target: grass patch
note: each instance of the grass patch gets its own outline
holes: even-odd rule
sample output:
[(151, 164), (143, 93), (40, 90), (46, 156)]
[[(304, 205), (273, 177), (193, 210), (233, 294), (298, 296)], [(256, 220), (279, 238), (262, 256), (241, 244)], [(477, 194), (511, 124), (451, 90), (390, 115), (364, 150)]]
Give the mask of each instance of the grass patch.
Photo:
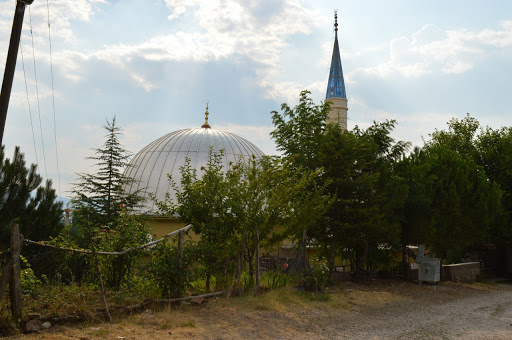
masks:
[(326, 302), (330, 300), (332, 294), (325, 293), (311, 292), (298, 292), (297, 295), (300, 298), (304, 301), (311, 302)]
[(187, 322), (181, 323), (176, 326), (176, 327), (185, 328), (195, 328), (196, 326), (196, 325), (193, 321), (189, 321)]
[(110, 330), (108, 329), (103, 328), (99, 329), (95, 329), (88, 332), (90, 336), (95, 336), (102, 337), (104, 338), (110, 334)]

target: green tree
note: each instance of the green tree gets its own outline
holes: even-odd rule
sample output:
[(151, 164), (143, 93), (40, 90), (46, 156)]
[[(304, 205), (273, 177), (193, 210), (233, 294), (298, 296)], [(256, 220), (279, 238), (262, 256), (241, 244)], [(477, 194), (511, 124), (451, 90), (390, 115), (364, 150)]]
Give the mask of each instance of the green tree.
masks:
[(235, 267), (234, 261), (237, 245), (234, 237), (235, 231), (236, 217), (231, 210), (229, 195), (230, 190), (222, 164), (223, 151), (215, 154), (210, 148), (209, 159), (206, 166), (202, 167), (202, 176), (197, 175), (197, 170), (190, 165), (190, 159), (186, 160), (185, 165), (180, 168), (181, 174), (181, 183), (177, 183), (170, 177), (171, 185), (176, 195), (176, 201), (172, 201), (169, 197), (166, 201), (158, 203), (161, 212), (173, 216), (179, 216), (180, 220), (193, 226), (192, 231), (199, 235), (197, 259), (206, 277), (206, 289), (209, 290), (211, 277), (215, 277), (218, 288), (226, 289), (227, 279), (232, 277)]
[(276, 142), (278, 150), (282, 151), (285, 157), (293, 163), (296, 169), (318, 170), (322, 173), (315, 183), (316, 187), (327, 187), (324, 193), (331, 203), (325, 216), (308, 230), (308, 236), (322, 247), (324, 254), (329, 260), (332, 272), (334, 264), (334, 259), (339, 253), (338, 249), (351, 249), (350, 253), (360, 260), (356, 261), (361, 269), (366, 266), (370, 247), (376, 250), (379, 243), (389, 243), (395, 241), (399, 223), (396, 213), (402, 208), (408, 187), (394, 173), (394, 165), (407, 149), (410, 144), (400, 141), (396, 143), (390, 135), (397, 122), (375, 123), (366, 130), (356, 128), (352, 131), (341, 131), (337, 125), (326, 125), (325, 120), (329, 108), (329, 104), (315, 105), (309, 97), (309, 92), (303, 91), (300, 96), (299, 103), (294, 109), (283, 103), (281, 113), (271, 112), (275, 128), (271, 134)]
[(107, 224), (118, 216), (122, 205), (127, 209), (132, 209), (137, 208), (143, 199), (139, 192), (131, 193), (126, 193), (124, 188), (135, 180), (124, 175), (123, 171), (129, 164), (128, 160), (131, 155), (122, 145), (119, 140), (122, 129), (116, 125), (116, 118), (114, 117), (111, 122), (107, 120), (107, 124), (103, 127), (107, 132), (105, 142), (102, 147), (93, 149), (95, 156), (86, 158), (95, 161), (96, 172), (90, 174), (86, 173), (78, 173), (78, 181), (71, 192), (74, 194), (73, 205), (74, 211), (73, 218), (82, 220), (81, 224), (89, 223), (93, 225)]
[(503, 213), (499, 220), (494, 225), (491, 231), (491, 237), (492, 241), (499, 245), (508, 246), (512, 244), (512, 127), (503, 127), (500, 129), (493, 129), (488, 127), (478, 135), (476, 139), (476, 147), (479, 155), (477, 163), (483, 167), (489, 180), (499, 185), (503, 193), (501, 204), (502, 202)]
[(406, 206), (406, 221), (404, 225), (410, 235), (414, 234), (436, 250), (439, 257), (456, 260), (457, 254), (461, 254), (470, 247), (489, 238), (489, 232), (501, 214), (501, 200), (502, 192), (497, 184), (489, 180), (483, 167), (478, 164), (480, 157), (476, 142), (479, 125), (477, 120), (468, 115), (461, 120), (453, 119), (448, 122), (448, 130), (435, 131), (424, 147), (423, 151), (412, 154), (404, 164), (409, 174), (407, 179), (411, 189)]
[(286, 158), (293, 158), (293, 162), (304, 169), (317, 170), (321, 165), (318, 160), (319, 150), (325, 142), (326, 119), (329, 108), (329, 104), (315, 105), (309, 96), (310, 92), (305, 90), (300, 93), (299, 103), (294, 109), (290, 108), (288, 104), (281, 104), (281, 113), (272, 110), (272, 120), (275, 128), (269, 135), (276, 141), (277, 150), (281, 151)]
[[(134, 181), (123, 174), (125, 168), (129, 165), (128, 160), (130, 153), (124, 149), (119, 140), (121, 134), (121, 128), (116, 125), (115, 117), (103, 127), (107, 132), (105, 142), (101, 148), (93, 149), (95, 156), (86, 158), (95, 161), (96, 172), (90, 174), (80, 173), (78, 180), (73, 189), (74, 196), (72, 203), (74, 209), (72, 221), (73, 227), (64, 238), (83, 248), (110, 251), (119, 251), (145, 243), (148, 239), (149, 229), (144, 220), (131, 215), (143, 200), (139, 193), (125, 193), (124, 188)], [(137, 260), (137, 255), (120, 256), (104, 258), (101, 262), (103, 270), (106, 274), (108, 286), (118, 289), (121, 285), (129, 279), (129, 274)], [(94, 264), (89, 264), (89, 269), (94, 273)], [(75, 273), (74, 276), (80, 277), (82, 273)]]
[[(0, 240), (2, 250), (8, 248), (10, 243), (10, 223), (19, 223), (20, 231), (25, 237), (36, 241), (47, 240), (59, 233), (64, 228), (62, 202), (58, 202), (55, 191), (51, 186), (51, 181), (47, 180), (44, 186), (41, 176), (37, 172), (37, 167), (33, 163), (30, 167), (26, 166), (24, 155), (20, 151), (19, 147), (16, 147), (12, 159), (6, 159), (4, 155), (4, 150), (2, 146), (0, 153)], [(57, 262), (53, 251), (36, 247), (23, 247), (23, 254), (30, 263), (38, 275), (45, 274), (51, 278), (58, 269)]]
[(10, 236), (9, 224), (16, 220), (20, 225), (20, 231), (26, 237), (37, 241), (46, 239), (59, 233), (63, 226), (62, 202), (57, 202), (55, 192), (51, 187), (52, 182), (48, 179), (42, 187), (42, 178), (37, 172), (37, 167), (33, 164), (27, 169), (23, 153), (16, 146), (12, 160), (5, 158), (3, 146), (0, 150), (0, 218), (2, 247), (8, 247)]
[(286, 221), (296, 220), (297, 214), (302, 214), (303, 219), (311, 219), (315, 210), (320, 211), (325, 204), (314, 204), (312, 199), (307, 207), (309, 214), (304, 214), (305, 208), (298, 204), (304, 188), (311, 184), (312, 180), (318, 173), (295, 172), (288, 163), (284, 162), (278, 157), (264, 157), (260, 159), (240, 160), (236, 165), (230, 164), (228, 169), (224, 169), (222, 163), (223, 152), (215, 153), (210, 149), (209, 160), (206, 166), (201, 169), (201, 176), (190, 164), (189, 159), (181, 169), (181, 181), (179, 185), (170, 178), (172, 187), (177, 195), (174, 203), (169, 196), (166, 202), (158, 202), (160, 210), (168, 215), (179, 216), (180, 220), (193, 226), (192, 230), (199, 235), (197, 258), (203, 268), (208, 290), (211, 276), (215, 277), (218, 288), (226, 288), (226, 284), (234, 277), (236, 286), (242, 271), (244, 257), (248, 263), (251, 279), (254, 273), (254, 263), (258, 247), (267, 248), (275, 246), (279, 241), (291, 234), (291, 229), (282, 226), (293, 224)]

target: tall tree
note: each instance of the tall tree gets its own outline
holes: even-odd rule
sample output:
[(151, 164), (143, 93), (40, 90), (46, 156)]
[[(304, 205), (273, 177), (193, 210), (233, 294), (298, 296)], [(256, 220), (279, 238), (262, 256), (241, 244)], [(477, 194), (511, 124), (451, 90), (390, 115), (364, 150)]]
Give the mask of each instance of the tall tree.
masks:
[(398, 223), (395, 217), (395, 210), (400, 209), (405, 198), (406, 185), (393, 175), (393, 165), (407, 149), (409, 144), (405, 142), (395, 142), (390, 134), (396, 124), (393, 120), (382, 123), (375, 123), (366, 130), (356, 128), (352, 131), (341, 131), (337, 125), (327, 125), (325, 121), (329, 104), (315, 105), (309, 97), (309, 91), (303, 91), (300, 96), (299, 103), (293, 110), (286, 104), (281, 105), (282, 113), (272, 112), (272, 117), (275, 129), (271, 134), (275, 140), (278, 148), (298, 169), (321, 170), (321, 176), (316, 181), (316, 186), (327, 186), (325, 195), (330, 197), (331, 204), (325, 217), (308, 231), (310, 238), (320, 243), (333, 269), (337, 249), (351, 249), (359, 255), (359, 265), (361, 269), (365, 267), (370, 247), (376, 248), (379, 243), (390, 242), (396, 233)]
[(114, 116), (111, 122), (107, 120), (107, 124), (103, 127), (107, 133), (105, 136), (106, 140), (102, 147), (93, 149), (96, 156), (86, 157), (97, 162), (93, 165), (98, 169), (93, 173), (78, 173), (78, 180), (72, 191), (74, 195), (73, 204), (75, 211), (72, 218), (86, 220), (93, 225), (102, 225), (112, 221), (118, 216), (122, 205), (127, 209), (137, 208), (143, 199), (138, 192), (129, 194), (124, 191), (124, 188), (135, 180), (124, 175), (123, 171), (129, 164), (128, 160), (131, 155), (122, 145), (119, 140), (119, 136), (122, 135), (122, 129), (116, 125), (116, 119)]
[[(497, 184), (489, 180), (485, 170), (477, 163), (480, 158), (476, 143), (477, 133), (480, 127), (478, 121), (468, 115), (462, 119), (453, 119), (449, 121), (447, 130), (437, 130), (431, 134), (431, 140), (427, 141), (422, 152), (411, 155), (408, 164), (408, 170), (417, 177), (409, 176), (409, 184), (412, 189), (409, 196), (406, 216), (411, 219), (408, 224), (413, 221), (420, 222), (422, 230), (412, 227), (421, 234), (426, 243), (435, 249), (439, 257), (456, 260), (457, 254), (463, 253), (467, 248), (489, 238), (488, 233), (501, 214), (501, 200), (502, 192)], [(416, 208), (428, 204), (428, 208), (421, 211)], [(426, 178), (422, 183), (417, 181)]]
[[(96, 161), (96, 171), (90, 174), (82, 173), (78, 174), (79, 178), (73, 189), (74, 197), (72, 201), (74, 209), (72, 223), (77, 230), (76, 234), (71, 231), (69, 238), (79, 246), (84, 248), (109, 251), (119, 251), (145, 243), (148, 239), (149, 229), (144, 220), (130, 215), (144, 199), (137, 193), (125, 193), (124, 188), (134, 180), (124, 175), (124, 169), (129, 166), (128, 159), (131, 155), (120, 143), (121, 128), (116, 125), (115, 117), (103, 127), (107, 132), (105, 141), (102, 147), (93, 149), (95, 156), (86, 158)], [(118, 289), (126, 281), (134, 264), (138, 259), (137, 255), (127, 254), (129, 255), (105, 258), (100, 261), (106, 276), (108, 286)], [(88, 269), (86, 263), (84, 268), (80, 268), (79, 272), (73, 274), (79, 278)], [(95, 268), (90, 262), (88, 267)]]
[(11, 222), (16, 219), (20, 225), (21, 232), (25, 237), (37, 240), (44, 240), (51, 236), (55, 235), (63, 228), (62, 213), (62, 202), (57, 202), (55, 192), (51, 187), (51, 181), (49, 180), (42, 186), (42, 178), (37, 172), (37, 167), (33, 164), (29, 167), (26, 166), (24, 154), (20, 152), (20, 148), (16, 146), (12, 160), (5, 158), (3, 146), (0, 150), (0, 210), (1, 242), (4, 247), (9, 243), (9, 235), (10, 231), (8, 227)]
[(476, 140), (476, 145), (479, 156), (477, 161), (484, 169), (489, 180), (498, 184), (503, 193), (502, 198), (503, 215), (501, 216), (500, 220), (495, 223), (491, 231), (492, 240), (497, 244), (505, 246), (512, 245), (512, 127), (504, 127), (500, 129), (493, 129), (488, 127), (479, 134)]
[(315, 105), (309, 96), (310, 92), (305, 90), (300, 93), (299, 104), (293, 109), (286, 103), (281, 105), (282, 114), (276, 111), (271, 111), (272, 119), (275, 129), (270, 134), (275, 141), (278, 149), (286, 158), (293, 158), (295, 164), (305, 169), (310, 169), (315, 170), (321, 166), (318, 162), (319, 148), (323, 145), (325, 138), (326, 123), (325, 122), (329, 108), (329, 104)]

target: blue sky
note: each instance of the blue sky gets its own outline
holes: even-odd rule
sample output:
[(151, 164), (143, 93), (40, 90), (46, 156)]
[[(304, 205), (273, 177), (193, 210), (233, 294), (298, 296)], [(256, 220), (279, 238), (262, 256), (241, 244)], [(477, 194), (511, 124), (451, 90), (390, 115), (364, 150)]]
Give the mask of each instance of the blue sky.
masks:
[[(90, 172), (92, 163), (84, 158), (93, 154), (90, 149), (101, 146), (104, 133), (100, 126), (115, 115), (124, 132), (122, 143), (133, 153), (164, 134), (181, 128), (198, 127), (203, 123), (205, 103), (209, 100), (210, 122), (213, 128), (230, 131), (250, 140), (268, 154), (275, 154), (275, 147), (268, 134), (272, 129), (270, 114), (284, 102), (295, 105), (301, 90), (308, 88), (317, 104), (324, 99), (333, 41), (333, 10), (338, 9), (340, 47), (349, 104), (349, 129), (356, 125), (367, 127), (374, 120), (397, 119), (398, 125), (392, 136), (420, 146), (434, 129), (445, 129), (447, 120), (470, 113), (486, 127), (512, 126), (512, 106), (509, 81), (512, 77), (512, 1), (421, 1), (399, 0), (384, 1), (270, 0), (122, 0), (49, 0), (55, 99), (55, 125), (54, 119), (49, 47), (47, 1), (35, 0), (26, 13), (22, 41), (24, 63), (19, 55), (4, 140), (9, 157), (15, 145), (20, 145), (29, 163), (37, 163), (43, 176), (52, 179), (60, 195), (67, 196), (77, 172)], [(0, 69), (2, 75), (15, 6), (15, 0), (0, 0)], [(39, 104), (37, 98), (33, 55), (35, 55)], [(30, 31), (30, 16), (32, 20), (34, 51)], [(57, 170), (57, 154), (60, 176)]]

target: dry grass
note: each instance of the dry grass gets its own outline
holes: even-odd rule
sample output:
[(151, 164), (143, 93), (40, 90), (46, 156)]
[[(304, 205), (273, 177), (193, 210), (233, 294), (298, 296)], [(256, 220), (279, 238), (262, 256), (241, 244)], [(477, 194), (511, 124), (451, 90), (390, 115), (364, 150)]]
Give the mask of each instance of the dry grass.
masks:
[[(420, 303), (430, 304), (445, 303), (459, 299), (469, 295), (491, 289), (493, 286), (478, 284), (470, 285), (443, 284), (436, 286), (425, 286), (395, 281), (377, 281), (369, 286), (348, 283), (328, 289), (324, 294), (301, 292), (288, 289), (275, 290), (258, 296), (247, 296), (229, 299), (223, 298), (215, 298), (200, 306), (195, 306), (184, 303), (178, 306), (169, 306), (159, 310), (147, 310), (140, 314), (129, 316), (117, 316), (113, 323), (89, 322), (79, 325), (57, 326), (39, 334), (23, 335), (23, 339), (131, 339), (169, 339), (172, 334), (172, 339), (281, 339), (329, 338), (329, 334), (334, 334), (336, 325), (343, 320), (356, 320), (380, 314), (384, 311), (391, 313), (402, 313), (404, 307)], [(90, 307), (95, 304), (88, 300), (88, 293), (79, 299)], [(503, 308), (498, 307), (491, 312), (498, 314), (503, 313)], [(62, 306), (63, 310), (71, 310), (71, 306)], [(84, 306), (74, 306), (80, 309), (88, 309)]]

